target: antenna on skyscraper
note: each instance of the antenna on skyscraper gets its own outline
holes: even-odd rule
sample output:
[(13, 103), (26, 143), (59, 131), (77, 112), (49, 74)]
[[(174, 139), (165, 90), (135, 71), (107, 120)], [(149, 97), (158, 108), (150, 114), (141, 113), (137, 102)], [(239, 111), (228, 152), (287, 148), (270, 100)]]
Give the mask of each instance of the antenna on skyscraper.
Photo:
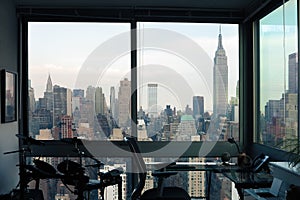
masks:
[(219, 34), (218, 38), (219, 36), (218, 43), (218, 49), (223, 49), (222, 40), (221, 27), (221, 23), (219, 26)]

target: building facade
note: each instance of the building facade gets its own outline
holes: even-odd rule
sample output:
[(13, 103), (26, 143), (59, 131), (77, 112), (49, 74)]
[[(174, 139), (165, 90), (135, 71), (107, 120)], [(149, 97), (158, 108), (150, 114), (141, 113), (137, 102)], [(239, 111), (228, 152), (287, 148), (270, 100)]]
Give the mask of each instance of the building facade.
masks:
[(223, 47), (222, 41), (221, 26), (218, 38), (218, 47), (215, 53), (213, 72), (213, 113), (216, 118), (219, 115), (225, 115), (226, 113), (227, 106), (228, 102), (228, 74), (227, 57), (225, 51)]

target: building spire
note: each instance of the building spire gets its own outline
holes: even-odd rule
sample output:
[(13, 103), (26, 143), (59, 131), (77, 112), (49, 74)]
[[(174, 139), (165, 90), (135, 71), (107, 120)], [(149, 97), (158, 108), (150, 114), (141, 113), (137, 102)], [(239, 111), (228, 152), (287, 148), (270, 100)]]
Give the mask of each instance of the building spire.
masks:
[(219, 36), (218, 45), (218, 49), (223, 49), (222, 40), (221, 26), (220, 24), (219, 26)]
[(50, 75), (50, 73), (49, 73), (46, 87), (46, 92), (53, 92), (52, 81)]

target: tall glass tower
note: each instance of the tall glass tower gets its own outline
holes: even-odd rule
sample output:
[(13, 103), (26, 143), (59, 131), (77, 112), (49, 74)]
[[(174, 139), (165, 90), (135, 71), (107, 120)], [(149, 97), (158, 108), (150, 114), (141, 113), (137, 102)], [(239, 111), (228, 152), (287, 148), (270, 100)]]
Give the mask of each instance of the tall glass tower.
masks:
[(201, 115), (203, 118), (204, 110), (204, 97), (202, 96), (193, 96), (193, 117), (196, 119), (200, 117)]
[(297, 53), (293, 53), (289, 55), (288, 68), (288, 89), (289, 93), (298, 93), (298, 55)]
[(226, 114), (226, 112), (228, 101), (228, 74), (227, 57), (224, 49), (222, 43), (221, 25), (219, 31), (218, 43), (218, 47), (215, 53), (214, 63), (213, 74), (213, 113), (215, 117)]
[(118, 117), (119, 126), (123, 128), (126, 127), (130, 127), (130, 114), (131, 106), (130, 108), (131, 86), (131, 81), (128, 80), (128, 78), (124, 78), (124, 80), (121, 80), (120, 83), (118, 95), (119, 104)]
[(156, 116), (158, 111), (157, 108), (157, 92), (158, 84), (155, 84), (151, 83), (153, 84), (148, 84), (148, 112), (150, 116)]

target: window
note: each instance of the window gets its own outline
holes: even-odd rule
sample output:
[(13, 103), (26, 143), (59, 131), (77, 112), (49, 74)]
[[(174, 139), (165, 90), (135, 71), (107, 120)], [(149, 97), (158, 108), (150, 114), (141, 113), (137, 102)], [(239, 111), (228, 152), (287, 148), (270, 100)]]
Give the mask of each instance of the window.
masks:
[[(137, 96), (138, 139), (146, 141), (226, 141), (229, 136), (239, 140), (239, 46), (238, 24), (168, 23), (138, 22), (137, 37)], [(122, 131), (131, 132), (131, 95), (130, 44), (130, 27), (128, 23), (45, 22), (29, 22), (28, 29), (29, 60), (28, 64), (29, 78), (29, 128), (30, 136), (40, 140), (56, 140), (77, 137), (88, 140), (123, 140)], [(199, 185), (190, 184), (189, 191), (196, 197), (205, 196), (205, 172), (182, 173), (178, 177), (170, 179), (187, 188), (185, 184), (189, 179), (198, 180)], [(188, 162), (204, 162), (205, 158), (189, 158)], [(153, 188), (153, 176), (148, 180), (149, 188)], [(182, 153), (190, 146), (180, 146)], [(63, 159), (59, 159), (56, 163), (61, 163)], [(149, 161), (156, 161), (155, 157)], [(114, 164), (115, 159), (109, 161)], [(122, 158), (119, 163), (123, 164)]]
[[(238, 24), (163, 23), (138, 22), (137, 37), (137, 50), (138, 54), (137, 77), (138, 97), (137, 101), (138, 135), (139, 140), (162, 141), (226, 141), (228, 137), (239, 139), (239, 91)], [(39, 138), (56, 139), (78, 137), (89, 140), (122, 140), (122, 130), (131, 133), (131, 103), (132, 97), (131, 93), (130, 48), (130, 28), (128, 23), (29, 22), (29, 128), (30, 135)], [(43, 135), (46, 131), (51, 133)]]
[(232, 24), (175, 23), (138, 22), (138, 66), (137, 70), (138, 84), (138, 103), (137, 107), (138, 113), (138, 134), (139, 140), (164, 141), (227, 141), (227, 137), (233, 137), (239, 140), (239, 96), (238, 92), (239, 82), (239, 46), (238, 25)]
[(259, 20), (259, 91), (259, 133), (255, 139), (260, 143), (270, 146), (283, 148), (283, 142), (290, 140), (294, 140), (298, 138), (298, 65), (298, 53), (297, 0), (290, 0), (266, 16)]
[(29, 22), (28, 27), (29, 61), (28, 65), (29, 77), (29, 129), (30, 136), (41, 139), (57, 139), (77, 137), (89, 140), (106, 140), (111, 137), (119, 137), (121, 134), (120, 128), (127, 128), (130, 123), (130, 99), (131, 95), (130, 74), (130, 24), (126, 23), (108, 23), (40, 22)]

